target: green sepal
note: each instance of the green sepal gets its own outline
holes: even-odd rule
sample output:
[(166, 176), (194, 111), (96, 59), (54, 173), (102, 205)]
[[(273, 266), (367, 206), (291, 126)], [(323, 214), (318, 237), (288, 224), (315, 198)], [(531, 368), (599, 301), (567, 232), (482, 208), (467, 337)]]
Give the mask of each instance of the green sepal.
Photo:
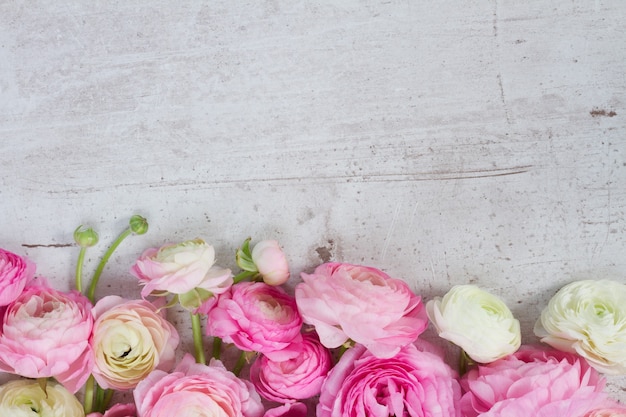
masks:
[(177, 297), (179, 302), (182, 307), (189, 311), (193, 311), (200, 307), (203, 303), (213, 296), (213, 293), (207, 290), (200, 288), (195, 288), (183, 294), (179, 294)]
[(252, 258), (251, 251), (249, 245), (252, 238), (247, 238), (242, 245), (237, 251), (236, 256), (236, 263), (242, 270), (250, 272), (259, 272)]

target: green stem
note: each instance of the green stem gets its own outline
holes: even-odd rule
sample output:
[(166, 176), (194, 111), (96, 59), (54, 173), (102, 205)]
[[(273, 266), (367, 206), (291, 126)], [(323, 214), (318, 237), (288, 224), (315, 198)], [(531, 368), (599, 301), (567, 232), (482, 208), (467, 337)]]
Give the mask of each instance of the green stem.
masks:
[(459, 372), (460, 376), (463, 376), (475, 363), (463, 349), (461, 349), (459, 361)]
[(235, 284), (255, 275), (259, 273), (257, 272), (247, 271), (243, 271), (233, 277), (233, 283)]
[(191, 317), (193, 337), (195, 353), (196, 362), (200, 364), (206, 364), (203, 342), (201, 324), (200, 319), (200, 315), (196, 313), (191, 313)]
[(238, 359), (232, 372), (236, 375), (238, 377), (246, 363), (246, 352), (242, 351)]
[(88, 379), (85, 387), (84, 400), (84, 406), (85, 414), (90, 414), (93, 410), (94, 390), (95, 380), (92, 374)]
[(95, 290), (103, 270), (106, 264), (115, 250), (121, 243), (125, 238), (129, 236), (132, 232), (131, 228), (129, 227), (121, 233), (109, 248), (102, 258), (95, 272), (93, 277), (89, 288), (88, 295), (89, 300), (93, 303), (95, 299)]
[(222, 339), (218, 337), (214, 337), (213, 340), (213, 344), (212, 357), (219, 360), (221, 356)]
[(102, 388), (98, 385), (96, 385), (96, 400), (95, 411), (100, 412), (104, 411), (103, 410), (103, 404), (105, 392), (103, 388)]
[(82, 270), (86, 251), (87, 247), (81, 247), (79, 253), (76, 268), (76, 278), (75, 276), (76, 281), (75, 285), (78, 292), (82, 292)]
[(101, 413), (102, 412), (106, 411), (110, 403), (115, 392), (115, 391), (111, 389), (107, 389), (105, 392), (105, 394), (103, 402), (101, 409)]

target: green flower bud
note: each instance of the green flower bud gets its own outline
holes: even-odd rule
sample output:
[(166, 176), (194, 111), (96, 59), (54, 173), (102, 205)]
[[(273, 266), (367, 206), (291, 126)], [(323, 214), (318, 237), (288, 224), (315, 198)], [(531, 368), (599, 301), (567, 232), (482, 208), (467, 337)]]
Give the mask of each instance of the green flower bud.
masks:
[(140, 235), (145, 234), (148, 230), (148, 224), (147, 220), (143, 217), (139, 215), (133, 215), (130, 220), (129, 225), (130, 223), (130, 228), (132, 232), (138, 235)]
[(98, 234), (91, 228), (84, 228), (81, 224), (74, 232), (74, 240), (79, 246), (84, 248), (91, 247), (97, 244), (99, 239)]

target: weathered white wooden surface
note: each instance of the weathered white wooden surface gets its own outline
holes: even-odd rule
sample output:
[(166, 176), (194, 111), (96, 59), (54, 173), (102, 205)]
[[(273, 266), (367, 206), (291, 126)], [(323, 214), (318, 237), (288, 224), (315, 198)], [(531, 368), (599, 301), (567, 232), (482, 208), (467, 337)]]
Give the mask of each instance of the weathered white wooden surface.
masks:
[[(233, 251), (246, 237), (279, 239), (289, 255), (294, 276), (329, 259), (373, 265), (409, 282), (426, 299), (442, 294), (453, 284), (474, 282), (502, 296), (522, 322), (525, 342), (535, 342), (531, 327), (552, 293), (574, 279), (606, 277), (626, 281), (626, 4), (623, 0), (503, 1), (344, 1), (174, 2), (153, 0), (122, 2), (0, 2), (0, 246), (30, 257), (57, 286), (70, 288), (77, 253), (71, 232), (81, 222), (98, 228), (102, 242), (90, 253), (86, 271), (135, 211), (150, 219), (150, 233), (125, 242), (106, 271), (101, 293), (139, 293), (127, 271), (134, 258), (147, 246), (201, 237), (217, 246), (221, 266), (234, 267)], [(614, 378), (610, 387), (616, 396), (626, 401), (626, 380)], [(181, 331), (188, 332), (184, 316), (178, 321)]]

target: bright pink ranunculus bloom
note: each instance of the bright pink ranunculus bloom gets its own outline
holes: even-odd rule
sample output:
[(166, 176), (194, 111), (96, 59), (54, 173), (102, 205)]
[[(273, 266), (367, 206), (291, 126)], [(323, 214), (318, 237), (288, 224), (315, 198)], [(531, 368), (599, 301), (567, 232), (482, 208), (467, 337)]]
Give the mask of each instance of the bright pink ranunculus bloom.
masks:
[(154, 371), (138, 385), (134, 392), (138, 415), (142, 417), (163, 417), (201, 415), (213, 415), (227, 417), (261, 417), (264, 411), (260, 397), (250, 382), (238, 378), (230, 372), (218, 361), (212, 361), (209, 366), (195, 363), (194, 358), (187, 354), (171, 374), (158, 370)]
[(378, 357), (392, 357), (404, 346), (414, 341), (426, 328), (429, 323), (420, 297), (415, 295), (404, 281), (391, 278), (382, 271), (369, 267), (339, 263), (327, 263), (318, 266), (312, 274), (302, 273), (303, 282), (296, 287), (295, 292), (298, 308), (305, 323), (314, 325), (323, 345), (329, 348), (337, 348), (349, 339), (363, 345)]
[(285, 254), (276, 240), (264, 240), (257, 243), (253, 248), (251, 252), (251, 257), (261, 276), (265, 283), (273, 286), (280, 285), (286, 282), (290, 275), (288, 265)]
[(377, 358), (361, 344), (347, 350), (329, 374), (323, 385), (317, 409), (317, 417), (386, 417), (394, 415), (408, 417), (436, 416), (441, 417), (461, 417), (458, 403), (461, 393), (456, 374), (426, 342), (422, 342), (419, 348), (414, 344), (405, 345), (393, 358)]
[(577, 355), (559, 351), (523, 346), (519, 351), (502, 359), (470, 370), (461, 380), (464, 394), (461, 400), (461, 408), (465, 417), (520, 417), (524, 416), (543, 417), (583, 417), (587, 413), (608, 403), (607, 393), (602, 392), (606, 382), (586, 361)]
[(179, 336), (174, 326), (165, 319), (164, 310), (160, 313), (155, 305), (145, 300), (127, 300), (117, 296), (107, 296), (98, 301), (93, 309), (95, 320), (91, 345), (95, 357), (93, 375), (100, 386), (106, 389), (125, 390), (132, 389), (151, 372), (156, 369), (167, 371), (173, 368)]
[(0, 248), (0, 307), (8, 305), (16, 299), (23, 291), (27, 283), (31, 281), (34, 275), (36, 265), (26, 258), (17, 255), (13, 253)]
[(110, 408), (103, 414), (98, 412), (91, 413), (86, 415), (86, 417), (137, 417), (136, 408), (134, 404), (124, 404), (120, 403), (114, 405)]
[(251, 366), (250, 373), (250, 379), (261, 396), (268, 400), (284, 403), (311, 398), (319, 393), (323, 382), (332, 365), (332, 359), (329, 351), (323, 347), (314, 333), (308, 333), (303, 336), (303, 341), (296, 347), (299, 352), (296, 357), (282, 361), (273, 361), (264, 355), (260, 355)]
[(261, 282), (242, 282), (235, 285), (227, 292), (219, 296), (208, 311), (207, 322), (207, 335), (221, 337), (225, 342), (234, 344), (240, 349), (246, 351), (254, 351), (262, 353), (273, 360), (283, 360), (291, 358), (298, 354), (298, 349), (294, 346), (302, 341), (300, 332), (302, 320), (297, 310), (295, 300), (279, 287), (270, 286)]
[(263, 417), (307, 417), (307, 408), (305, 404), (297, 402), (280, 405), (282, 406), (269, 409), (266, 411)]
[(70, 391), (74, 393), (86, 382), (93, 365), (93, 359), (90, 349), (89, 340), (92, 333), (93, 321), (90, 302), (86, 297), (75, 291), (64, 293), (42, 285), (33, 285), (26, 288), (18, 298), (6, 308), (0, 328), (0, 370), (31, 378), (54, 377)]

